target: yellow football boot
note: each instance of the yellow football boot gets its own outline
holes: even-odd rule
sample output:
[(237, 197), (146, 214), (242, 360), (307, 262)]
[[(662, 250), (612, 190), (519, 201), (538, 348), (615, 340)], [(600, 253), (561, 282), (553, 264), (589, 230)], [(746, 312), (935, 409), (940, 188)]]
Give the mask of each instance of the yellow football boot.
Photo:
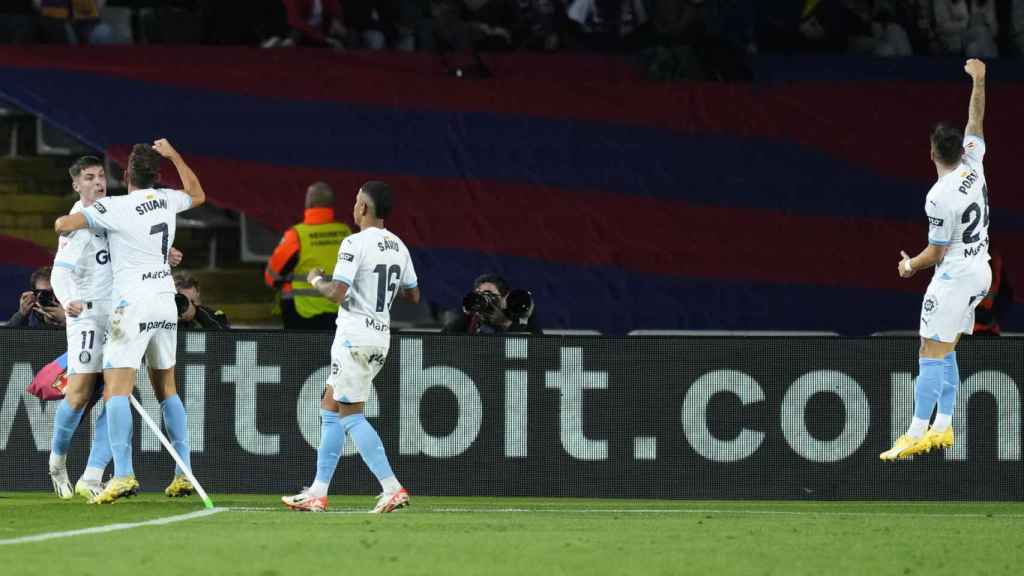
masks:
[(893, 461), (901, 459), (908, 459), (915, 455), (926, 453), (930, 450), (930, 444), (927, 440), (927, 436), (923, 436), (919, 439), (915, 439), (907, 435), (901, 435), (890, 449), (880, 454), (880, 459), (884, 461)]
[(139, 490), (139, 484), (133, 475), (131, 476), (116, 478), (112, 478), (101, 492), (90, 500), (89, 503), (94, 504), (107, 504), (112, 503), (119, 499), (136, 495)]
[(950, 425), (945, 432), (937, 432), (934, 427), (930, 427), (924, 438), (929, 442), (930, 449), (946, 449), (951, 448), (954, 444), (954, 434), (953, 427)]
[(164, 491), (166, 496), (171, 497), (181, 497), (188, 496), (194, 493), (194, 487), (185, 474), (177, 474)]

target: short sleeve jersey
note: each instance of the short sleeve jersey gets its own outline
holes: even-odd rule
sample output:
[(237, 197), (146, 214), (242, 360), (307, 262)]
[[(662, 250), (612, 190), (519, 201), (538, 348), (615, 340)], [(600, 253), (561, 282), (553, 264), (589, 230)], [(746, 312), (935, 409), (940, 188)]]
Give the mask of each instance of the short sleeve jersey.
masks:
[(191, 198), (182, 191), (166, 189), (144, 189), (134, 191), (125, 196), (109, 197), (96, 202), (82, 211), (88, 222), (89, 227), (95, 231), (107, 231), (113, 271), (113, 295), (116, 300), (129, 295), (135, 296), (176, 291), (166, 257), (175, 237), (177, 213), (191, 208)]
[[(59, 239), (57, 253), (54, 260), (54, 267), (62, 267), (70, 270), (74, 278), (80, 298), (84, 301), (105, 301), (111, 299), (112, 271), (106, 231), (86, 229), (81, 229), (62, 235)], [(82, 212), (83, 208), (79, 200), (71, 210), (71, 214)]]
[(925, 209), (929, 223), (928, 243), (947, 247), (946, 254), (936, 270), (936, 274), (945, 273), (953, 277), (967, 273), (976, 261), (989, 261), (988, 246), (989, 205), (987, 185), (982, 165), (985, 152), (985, 142), (976, 136), (969, 135), (964, 138), (964, 152), (961, 162), (955, 170), (942, 177), (933, 185), (926, 198)]
[(337, 321), (338, 335), (354, 346), (390, 346), (390, 308), (400, 288), (409, 289), (417, 287), (418, 279), (407, 247), (396, 235), (382, 228), (372, 227), (346, 237), (339, 248), (338, 257), (333, 274), (333, 280), (347, 284), (349, 288), (345, 300), (339, 308)]

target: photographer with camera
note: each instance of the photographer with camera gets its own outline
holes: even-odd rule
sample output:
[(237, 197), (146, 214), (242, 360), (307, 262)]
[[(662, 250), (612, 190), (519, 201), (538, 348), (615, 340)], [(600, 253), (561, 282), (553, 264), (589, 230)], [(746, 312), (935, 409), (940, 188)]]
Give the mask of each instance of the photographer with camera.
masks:
[(192, 276), (182, 273), (177, 273), (173, 276), (177, 293), (175, 297), (175, 303), (177, 307), (179, 322), (178, 329), (199, 330), (225, 330), (230, 329), (230, 323), (225, 313), (202, 305), (199, 281)]
[(463, 334), (528, 333), (536, 335), (544, 334), (534, 313), (534, 304), (531, 292), (522, 289), (510, 290), (507, 280), (496, 274), (485, 274), (478, 277), (473, 284), (473, 290), (464, 297), (462, 313), (445, 324), (441, 333)]
[(58, 301), (53, 291), (50, 281), (51, 267), (42, 267), (33, 272), (30, 278), (31, 290), (26, 291), (21, 294), (18, 309), (7, 322), (6, 327), (17, 327), (62, 329), (65, 325), (66, 321), (65, 311)]

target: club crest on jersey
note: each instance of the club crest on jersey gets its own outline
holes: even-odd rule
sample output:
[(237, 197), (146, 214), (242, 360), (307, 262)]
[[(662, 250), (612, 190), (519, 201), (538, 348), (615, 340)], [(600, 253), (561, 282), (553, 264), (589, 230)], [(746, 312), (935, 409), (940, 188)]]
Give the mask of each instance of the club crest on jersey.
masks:
[(926, 315), (930, 315), (938, 308), (938, 302), (934, 295), (928, 295), (923, 304), (923, 310)]
[(84, 363), (89, 363), (91, 360), (91, 355), (88, 351), (82, 350), (84, 351), (81, 351), (78, 358), (81, 363), (86, 364)]

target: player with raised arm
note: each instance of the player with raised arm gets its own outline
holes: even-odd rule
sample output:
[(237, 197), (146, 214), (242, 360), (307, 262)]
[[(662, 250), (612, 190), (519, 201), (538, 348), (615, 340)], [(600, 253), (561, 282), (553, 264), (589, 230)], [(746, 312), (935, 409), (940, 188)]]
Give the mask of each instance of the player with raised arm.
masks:
[(371, 513), (387, 513), (408, 505), (410, 498), (393, 473), (379, 435), (362, 413), (373, 379), (384, 365), (390, 346), (390, 308), (397, 295), (416, 303), (420, 300), (417, 278), (408, 249), (398, 237), (384, 228), (384, 220), (390, 213), (393, 205), (390, 186), (382, 182), (371, 181), (364, 184), (357, 194), (353, 212), (354, 222), (361, 231), (344, 239), (340, 247), (332, 279), (326, 280), (321, 269), (312, 269), (307, 279), (321, 294), (339, 303), (336, 333), (331, 350), (331, 371), (321, 405), (321, 440), (317, 456), (317, 474), (312, 486), (293, 496), (281, 497), (284, 504), (293, 510), (322, 511), (327, 508), (327, 492), (340, 456), (346, 433), (350, 437), (368, 467), (380, 483), (382, 491)]
[[(142, 358), (146, 358), (153, 390), (161, 404), (164, 423), (173, 446), (186, 465), (190, 466), (186, 414), (176, 388), (174, 371), (177, 341), (177, 312), (174, 300), (175, 288), (168, 263), (169, 249), (174, 240), (177, 213), (201, 205), (206, 198), (197, 177), (167, 140), (159, 139), (152, 145), (138, 144), (133, 147), (125, 175), (129, 194), (98, 201), (78, 213), (56, 219), (55, 229), (62, 233), (85, 228), (107, 231), (113, 269), (112, 311), (108, 328), (108, 338), (103, 347), (106, 406), (110, 441), (115, 467), (114, 477), (91, 502), (108, 503), (137, 492), (138, 486), (132, 466), (132, 445), (133, 417), (127, 396), (132, 393)], [(161, 156), (173, 162), (183, 184), (183, 191), (154, 188), (159, 176)], [(174, 479), (164, 492), (171, 496), (191, 494), (193, 488), (179, 467)]]
[[(986, 67), (979, 59), (969, 59), (964, 70), (974, 80), (965, 135), (952, 126), (939, 124), (931, 134), (931, 156), (939, 178), (926, 197), (925, 209), (929, 223), (928, 247), (913, 258), (902, 252), (898, 270), (901, 277), (908, 278), (921, 269), (936, 266), (922, 305), (920, 324), (921, 345), (919, 359), (919, 375), (916, 383), (914, 416), (906, 433), (898, 438), (892, 447), (880, 455), (881, 460), (892, 461), (927, 452), (934, 448), (949, 448), (954, 442), (952, 419), (960, 378), (954, 350), (961, 335), (973, 333), (975, 308), (988, 292), (992, 279), (988, 250), (989, 203), (983, 161), (986, 148), (983, 131)], [(927, 424), (937, 403), (939, 409), (930, 429)]]

